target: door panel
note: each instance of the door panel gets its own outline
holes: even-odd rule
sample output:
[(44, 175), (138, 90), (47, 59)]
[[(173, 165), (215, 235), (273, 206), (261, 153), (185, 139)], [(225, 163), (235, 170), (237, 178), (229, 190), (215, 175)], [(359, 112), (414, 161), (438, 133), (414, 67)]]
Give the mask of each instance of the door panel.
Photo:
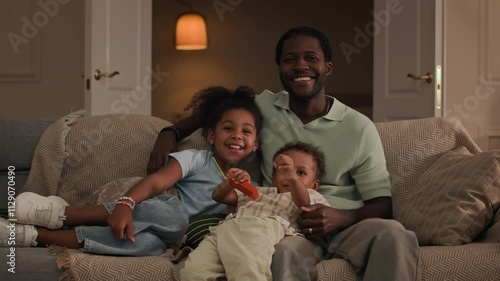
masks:
[[(86, 0), (86, 79), (88, 79), (86, 87), (85, 106), (91, 115), (112, 114), (120, 113), (151, 114), (151, 66), (152, 0)], [(116, 71), (120, 73), (110, 77), (103, 77), (97, 80), (94, 76), (96, 69), (105, 74), (110, 74)]]
[[(436, 55), (436, 49), (440, 50), (440, 42), (435, 38), (441, 36), (440, 30), (436, 33), (436, 10), (437, 2), (420, 0), (416, 1), (403, 1), (396, 9), (392, 0), (375, 0), (374, 15), (386, 15), (385, 21), (379, 22), (380, 32), (375, 36), (374, 49), (374, 122), (391, 121), (435, 116), (441, 114), (436, 111), (435, 96), (437, 87), (435, 70), (442, 56)], [(416, 77), (420, 77), (429, 73), (433, 76), (431, 84), (424, 80), (415, 80), (407, 76), (412, 73)], [(439, 85), (440, 90), (443, 85)]]

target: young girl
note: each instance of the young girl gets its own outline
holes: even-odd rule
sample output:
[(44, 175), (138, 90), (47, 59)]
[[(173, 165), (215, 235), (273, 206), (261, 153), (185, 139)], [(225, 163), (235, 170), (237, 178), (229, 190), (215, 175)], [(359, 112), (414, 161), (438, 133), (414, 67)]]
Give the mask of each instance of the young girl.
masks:
[[(189, 216), (224, 212), (226, 206), (218, 203), (212, 199), (212, 192), (217, 185), (223, 181), (229, 168), (235, 167), (254, 152), (258, 145), (257, 134), (261, 125), (261, 114), (254, 101), (253, 91), (246, 87), (240, 87), (233, 92), (221, 87), (210, 87), (197, 93), (188, 107), (194, 107), (194, 113), (201, 121), (208, 140), (213, 147), (213, 151), (190, 150), (169, 154), (167, 164), (157, 172), (142, 179), (122, 196), (115, 201), (96, 206), (82, 208), (69, 206), (62, 198), (54, 196), (43, 197), (33, 193), (22, 193), (16, 199), (16, 246), (25, 246), (41, 244), (54, 244), (99, 254), (141, 256), (162, 254), (168, 245), (179, 242), (187, 230)], [(179, 196), (160, 194), (174, 184)], [(9, 233), (7, 220), (2, 220), (0, 224), (0, 232)], [(6, 246), (8, 236), (1, 235), (0, 246)], [(77, 226), (72, 229), (54, 230), (64, 226)]]

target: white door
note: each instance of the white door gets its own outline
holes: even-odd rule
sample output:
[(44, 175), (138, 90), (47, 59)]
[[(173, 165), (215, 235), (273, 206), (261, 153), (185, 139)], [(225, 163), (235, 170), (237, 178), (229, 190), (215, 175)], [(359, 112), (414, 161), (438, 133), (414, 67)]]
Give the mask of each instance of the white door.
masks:
[(442, 116), (442, 103), (443, 85), (441, 79), (442, 73), (443, 39), (443, 4), (442, 0), (432, 1), (427, 0), (405, 1), (383, 0), (374, 0), (374, 26), (381, 29), (374, 31), (374, 83), (373, 118), (375, 122), (390, 121), (438, 116)]
[(152, 30), (152, 0), (86, 0), (86, 30), (85, 39), (86, 43), (85, 52), (86, 61), (85, 68), (85, 108), (91, 115), (114, 114), (151, 114), (151, 90), (155, 83), (152, 79), (154, 70), (151, 66), (152, 46), (151, 38)]

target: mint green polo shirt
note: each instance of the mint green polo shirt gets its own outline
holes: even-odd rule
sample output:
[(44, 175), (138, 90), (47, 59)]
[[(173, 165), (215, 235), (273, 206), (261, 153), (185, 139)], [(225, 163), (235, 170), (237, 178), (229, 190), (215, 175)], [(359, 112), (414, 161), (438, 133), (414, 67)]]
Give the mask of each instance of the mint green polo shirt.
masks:
[(318, 190), (334, 208), (347, 210), (352, 209), (357, 209), (364, 206), (364, 201), (378, 197), (391, 196), (391, 188), (384, 153), (379, 134), (372, 121), (362, 114), (334, 99), (333, 105), (326, 115), (307, 124), (303, 124), (301, 120), (289, 109), (289, 95), (285, 90), (275, 94), (267, 90), (258, 95), (255, 99), (261, 110), (264, 117), (263, 127), (260, 132), (260, 147), (263, 157), (261, 168), (264, 178), (264, 186), (271, 186), (272, 164), (272, 158), (275, 152), (285, 144), (289, 142), (300, 141), (312, 144), (321, 148), (326, 155), (326, 176), (321, 180), (321, 184)]

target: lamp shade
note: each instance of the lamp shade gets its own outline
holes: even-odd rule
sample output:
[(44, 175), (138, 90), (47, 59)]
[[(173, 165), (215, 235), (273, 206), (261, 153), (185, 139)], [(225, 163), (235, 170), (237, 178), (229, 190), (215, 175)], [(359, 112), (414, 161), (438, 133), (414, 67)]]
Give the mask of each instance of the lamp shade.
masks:
[(199, 50), (207, 48), (207, 37), (206, 26), (204, 18), (199, 14), (193, 13), (189, 13), (180, 16), (177, 21), (176, 29), (175, 38), (176, 49), (181, 50)]

